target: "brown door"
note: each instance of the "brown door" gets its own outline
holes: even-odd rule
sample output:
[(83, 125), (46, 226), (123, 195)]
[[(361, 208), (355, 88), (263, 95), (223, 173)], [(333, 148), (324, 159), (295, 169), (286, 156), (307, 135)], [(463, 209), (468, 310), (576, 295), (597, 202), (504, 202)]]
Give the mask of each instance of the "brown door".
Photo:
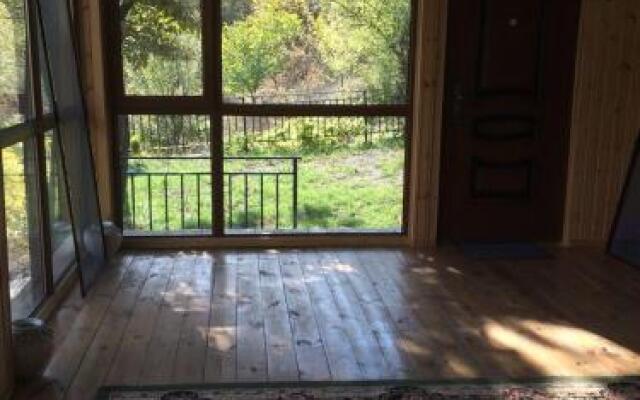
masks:
[(445, 111), (440, 238), (452, 240), (498, 241), (513, 240), (555, 241), (561, 239), (566, 173), (566, 167), (576, 42), (580, 0), (450, 0)]

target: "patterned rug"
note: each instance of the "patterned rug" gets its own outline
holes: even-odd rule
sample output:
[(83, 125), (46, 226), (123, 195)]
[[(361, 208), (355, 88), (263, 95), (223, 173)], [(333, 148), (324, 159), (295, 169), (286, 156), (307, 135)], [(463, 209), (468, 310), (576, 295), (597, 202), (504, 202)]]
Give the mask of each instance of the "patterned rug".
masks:
[(381, 383), (313, 384), (278, 384), (225, 386), (219, 385), (192, 387), (128, 387), (104, 387), (100, 391), (96, 400), (329, 400), (333, 399), (346, 400), (419, 400), (423, 399), (452, 400), (601, 400), (640, 400), (640, 378), (627, 378), (618, 380), (602, 379), (590, 381), (582, 380), (549, 380), (545, 382), (515, 383), (497, 383), (479, 382), (457, 383), (391, 382)]

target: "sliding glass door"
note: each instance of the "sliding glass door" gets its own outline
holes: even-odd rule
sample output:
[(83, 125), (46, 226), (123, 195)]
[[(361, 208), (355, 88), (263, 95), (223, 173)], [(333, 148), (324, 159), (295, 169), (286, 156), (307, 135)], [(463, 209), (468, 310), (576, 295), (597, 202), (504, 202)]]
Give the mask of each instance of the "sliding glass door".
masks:
[(408, 139), (412, 110), (413, 13), (416, 1), (352, 0), (199, 0), (156, 2), (144, 0), (109, 1), (105, 6), (105, 19), (109, 28), (110, 70), (118, 132), (120, 218), (127, 236), (197, 236), (347, 234), (405, 234)]

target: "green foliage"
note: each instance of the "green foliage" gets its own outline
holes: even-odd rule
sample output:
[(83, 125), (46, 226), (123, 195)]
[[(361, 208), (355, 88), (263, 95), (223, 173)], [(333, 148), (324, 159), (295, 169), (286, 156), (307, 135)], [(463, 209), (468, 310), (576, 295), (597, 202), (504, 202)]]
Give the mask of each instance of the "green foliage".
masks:
[(19, 122), (18, 109), (18, 95), (24, 92), (24, 88), (26, 72), (26, 31), (24, 9), (20, 0), (0, 0), (0, 47), (0, 128), (10, 126)]
[(408, 65), (410, 45), (410, 24), (411, 6), (409, 1), (399, 0), (321, 0), (322, 10), (317, 22), (318, 45), (323, 59), (334, 77), (357, 76), (365, 80), (367, 87), (382, 99), (405, 99), (408, 74)]
[(254, 95), (266, 79), (282, 72), (288, 59), (287, 51), (300, 33), (301, 22), (297, 15), (288, 12), (284, 12), (275, 7), (265, 5), (245, 19), (223, 27), (223, 42), (222, 55), (225, 92), (230, 93), (248, 93)]
[(252, 9), (252, 0), (221, 0), (221, 11), (222, 21), (224, 24), (228, 24), (246, 18), (250, 13)]
[(197, 35), (201, 27), (200, 0), (123, 0), (120, 10), (122, 22), (123, 36), (122, 50), (125, 59), (135, 68), (140, 68), (148, 63), (150, 56), (169, 58), (187, 58), (195, 56), (182, 45), (183, 35)]
[[(406, 97), (410, 40), (410, 0), (224, 0), (220, 3), (223, 23), (223, 45), (222, 52), (224, 93), (231, 96), (255, 96), (261, 92), (299, 91), (330, 90), (338, 85), (347, 90), (369, 90), (369, 103), (389, 101), (404, 101)], [(202, 93), (201, 18), (198, 0), (123, 0), (121, 10), (124, 34), (123, 47), (127, 92), (133, 94), (168, 95), (198, 95)]]
[(393, 126), (386, 126), (382, 123), (382, 132), (372, 133), (372, 127), (367, 125), (367, 121), (363, 118), (294, 118), (268, 129), (258, 132), (249, 132), (246, 138), (242, 131), (233, 132), (227, 140), (225, 146), (228, 155), (309, 155), (330, 154), (351, 149), (358, 150), (376, 148), (395, 148), (403, 144), (403, 132), (401, 127), (397, 132)]
[[(300, 229), (320, 229), (337, 230), (346, 228), (361, 229), (399, 229), (402, 225), (404, 161), (404, 149), (400, 146), (343, 151), (336, 151), (330, 154), (308, 154), (299, 161), (299, 195), (298, 220)], [(185, 176), (183, 192), (179, 177), (169, 178), (167, 187), (168, 215), (165, 214), (165, 194), (164, 178), (151, 179), (151, 186), (144, 175), (136, 180), (136, 226), (127, 227), (144, 231), (149, 229), (149, 205), (146, 193), (151, 187), (154, 227), (154, 231), (163, 231), (168, 220), (169, 230), (180, 231), (182, 227), (180, 197), (185, 194), (185, 229), (197, 229), (197, 211), (201, 212), (200, 229), (211, 228), (211, 178), (202, 178), (200, 185), (200, 208), (197, 203), (197, 182), (194, 177)], [(280, 176), (279, 194), (276, 194), (275, 177), (265, 177), (262, 188), (259, 176), (248, 178), (248, 210), (247, 219), (249, 227), (260, 227), (260, 195), (262, 191), (264, 208), (263, 215), (266, 229), (275, 229), (277, 214), (281, 229), (292, 229), (292, 182), (290, 177)], [(244, 178), (240, 176), (234, 179), (232, 194), (228, 197), (229, 187), (225, 182), (225, 211), (228, 222), (230, 217), (229, 206), (233, 209), (233, 228), (245, 229), (244, 198)], [(144, 160), (135, 167), (135, 171), (158, 172), (168, 171), (191, 172), (205, 172), (210, 170), (210, 163), (204, 160), (176, 161), (179, 165), (167, 166), (165, 161)], [(225, 171), (254, 170), (254, 165), (231, 165), (228, 160), (225, 164)], [(132, 197), (128, 195), (125, 209), (132, 210)], [(280, 196), (280, 209), (276, 212), (276, 196)]]

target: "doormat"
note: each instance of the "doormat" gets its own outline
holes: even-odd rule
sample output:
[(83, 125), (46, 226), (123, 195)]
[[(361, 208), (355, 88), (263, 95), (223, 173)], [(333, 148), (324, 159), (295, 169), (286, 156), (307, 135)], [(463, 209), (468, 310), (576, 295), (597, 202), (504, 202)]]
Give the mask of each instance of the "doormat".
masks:
[(529, 260), (552, 259), (555, 257), (542, 246), (532, 243), (520, 242), (486, 243), (466, 242), (459, 245), (462, 252), (465, 257), (471, 259), (494, 260)]
[(575, 400), (623, 400), (640, 399), (640, 378), (628, 378), (583, 380), (557, 379), (525, 383), (495, 383), (478, 381), (465, 383), (391, 382), (328, 383), (305, 384), (218, 385), (159, 387), (106, 387), (101, 389), (96, 400), (330, 400), (334, 399), (351, 400), (416, 400), (427, 399), (450, 400)]

